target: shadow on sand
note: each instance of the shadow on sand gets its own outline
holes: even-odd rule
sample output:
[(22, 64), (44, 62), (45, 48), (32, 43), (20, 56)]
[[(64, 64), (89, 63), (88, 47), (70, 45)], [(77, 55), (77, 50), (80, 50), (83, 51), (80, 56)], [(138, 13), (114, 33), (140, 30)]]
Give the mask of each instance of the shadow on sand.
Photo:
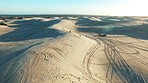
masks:
[[(43, 42), (38, 42), (40, 43), (33, 44), (27, 47), (26, 45), (26, 47), (21, 49), (17, 51), (7, 55), (8, 56), (1, 56), (0, 59), (0, 67), (5, 63), (9, 62), (10, 61), (15, 58), (16, 58), (24, 52), (31, 48), (32, 47), (36, 45), (38, 45), (42, 43)], [(0, 73), (1, 73), (1, 72), (0, 71)]]
[(112, 34), (117, 35), (124, 35), (135, 38), (140, 39), (148, 40), (148, 35), (147, 37), (148, 31), (148, 24), (142, 24), (144, 25), (127, 26), (119, 27), (105, 28), (96, 28), (92, 27), (88, 28), (78, 28), (78, 31), (83, 32), (94, 33), (98, 33), (96, 34), (100, 33), (109, 34), (114, 35)]
[(101, 19), (101, 21), (93, 20), (92, 20), (89, 18), (79, 18), (79, 19), (76, 24), (76, 25), (81, 26), (100, 26), (112, 24), (118, 23), (122, 23), (129, 22), (129, 21), (123, 19), (115, 18), (114, 19), (112, 18)]
[(56, 20), (46, 21), (45, 22), (41, 20), (36, 20), (32, 19), (34, 20), (30, 20), (16, 21), (11, 24), (16, 24), (9, 27), (14, 28), (15, 28), (17, 29), (13, 31), (2, 35), (0, 37), (0, 41), (3, 42), (18, 41), (33, 39), (45, 38), (49, 38), (50, 37), (55, 38), (61, 35), (63, 35), (63, 33), (57, 30), (51, 28), (49, 27), (55, 24), (60, 22), (60, 20)]
[[(22, 48), (22, 46), (20, 49), (9, 54), (4, 56), (0, 56), (0, 78), (1, 76), (0, 81), (2, 83), (9, 83), (11, 82), (9, 81), (14, 82), (14, 80), (18, 79), (20, 78), (14, 77), (18, 75), (18, 71), (20, 71), (20, 70), (24, 65), (25, 67), (25, 63), (21, 62), (25, 60), (26, 60), (27, 55), (24, 53), (29, 51), (28, 50), (37, 45), (41, 44), (43, 42), (38, 42), (40, 43), (36, 43)], [(20, 73), (19, 74), (20, 76)], [(13, 77), (13, 80), (12, 79)]]

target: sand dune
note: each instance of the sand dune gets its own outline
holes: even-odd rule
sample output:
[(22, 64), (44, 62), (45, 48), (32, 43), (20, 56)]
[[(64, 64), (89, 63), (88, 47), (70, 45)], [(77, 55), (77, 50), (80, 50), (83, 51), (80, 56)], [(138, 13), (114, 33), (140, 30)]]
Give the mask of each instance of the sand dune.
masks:
[[(8, 24), (7, 26), (0, 25), (0, 83), (148, 83), (148, 55), (148, 39), (147, 35), (148, 29), (147, 30), (148, 24), (147, 19), (143, 17), (62, 17), (54, 17), (50, 18), (32, 17), (34, 18), (11, 19), (0, 20)], [(107, 34), (106, 38), (98, 36), (98, 33)]]

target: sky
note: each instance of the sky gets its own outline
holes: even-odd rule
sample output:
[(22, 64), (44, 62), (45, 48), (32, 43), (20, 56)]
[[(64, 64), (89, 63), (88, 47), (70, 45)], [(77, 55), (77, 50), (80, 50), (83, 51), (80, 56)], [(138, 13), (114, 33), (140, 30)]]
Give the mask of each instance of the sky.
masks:
[(76, 14), (93, 15), (104, 15), (121, 16), (148, 16), (148, 10), (147, 12), (148, 4), (147, 6), (148, 0), (0, 0), (0, 14)]

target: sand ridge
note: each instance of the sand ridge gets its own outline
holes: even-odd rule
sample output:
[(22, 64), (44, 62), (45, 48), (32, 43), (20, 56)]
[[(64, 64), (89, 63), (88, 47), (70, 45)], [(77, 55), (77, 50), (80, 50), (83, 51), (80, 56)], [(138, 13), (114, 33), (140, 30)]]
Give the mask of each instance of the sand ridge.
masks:
[[(148, 72), (147, 67), (148, 69), (147, 61), (148, 57), (147, 36), (146, 38), (147, 28), (147, 19), (132, 17), (127, 18), (123, 17), (108, 17), (104, 18), (98, 17), (79, 17), (75, 18), (71, 17), (63, 18), (59, 17), (47, 18), (43, 18), (36, 17), (32, 18), (25, 18), (21, 20), (15, 19), (7, 19), (8, 26), (0, 26), (0, 83), (148, 83)], [(99, 37), (97, 33), (104, 33), (108, 35), (105, 37)], [(105, 29), (110, 28), (112, 29)]]

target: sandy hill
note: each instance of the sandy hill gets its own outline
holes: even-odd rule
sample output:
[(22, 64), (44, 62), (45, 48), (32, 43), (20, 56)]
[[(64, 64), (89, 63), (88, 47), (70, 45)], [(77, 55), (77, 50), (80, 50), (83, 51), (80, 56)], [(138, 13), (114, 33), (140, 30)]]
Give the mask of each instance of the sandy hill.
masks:
[[(148, 19), (141, 17), (79, 17), (66, 17), (62, 18), (60, 17), (44, 18), (34, 17), (32, 18), (14, 19), (10, 19), (0, 20), (2, 22), (6, 23), (8, 26), (0, 25), (0, 83), (148, 83), (148, 55), (148, 39), (147, 35), (148, 29)], [(107, 36), (101, 36), (97, 34), (107, 34)]]

